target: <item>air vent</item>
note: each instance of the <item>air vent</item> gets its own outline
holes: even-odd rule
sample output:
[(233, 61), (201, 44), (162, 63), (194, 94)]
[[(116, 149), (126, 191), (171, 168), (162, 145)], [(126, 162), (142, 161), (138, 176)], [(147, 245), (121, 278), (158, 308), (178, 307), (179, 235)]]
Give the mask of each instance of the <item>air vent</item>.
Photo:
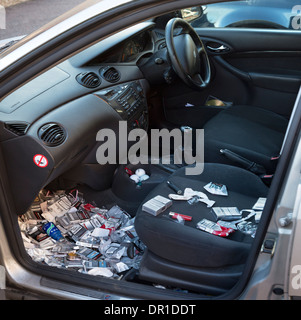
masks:
[(66, 138), (66, 134), (64, 129), (59, 125), (54, 123), (50, 123), (45, 125), (40, 128), (38, 133), (39, 137), (47, 146), (54, 147), (61, 145), (65, 140)]
[(117, 82), (119, 81), (121, 77), (120, 73), (116, 68), (112, 67), (108, 67), (100, 69), (100, 73), (103, 78), (107, 81), (113, 83)]
[(29, 124), (24, 122), (18, 122), (14, 123), (5, 123), (5, 128), (17, 135), (20, 136), (25, 135), (27, 130), (29, 126)]
[(88, 88), (94, 88), (98, 87), (101, 83), (101, 80), (98, 75), (93, 72), (90, 72), (86, 73), (82, 73), (77, 76), (76, 79), (80, 84)]

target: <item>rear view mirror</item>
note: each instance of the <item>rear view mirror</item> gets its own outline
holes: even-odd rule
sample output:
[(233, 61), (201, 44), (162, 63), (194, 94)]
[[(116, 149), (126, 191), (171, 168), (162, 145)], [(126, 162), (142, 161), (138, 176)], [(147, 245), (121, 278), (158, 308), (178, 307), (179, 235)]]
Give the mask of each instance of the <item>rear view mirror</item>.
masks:
[(203, 13), (203, 10), (201, 6), (197, 7), (193, 7), (184, 9), (181, 10), (182, 19), (183, 19), (188, 22), (190, 22), (196, 19), (201, 17)]

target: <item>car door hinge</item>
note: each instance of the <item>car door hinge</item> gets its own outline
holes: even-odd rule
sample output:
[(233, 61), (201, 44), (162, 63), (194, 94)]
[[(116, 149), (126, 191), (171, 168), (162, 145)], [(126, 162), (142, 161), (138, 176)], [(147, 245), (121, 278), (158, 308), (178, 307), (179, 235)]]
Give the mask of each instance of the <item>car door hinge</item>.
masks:
[(276, 244), (276, 240), (274, 239), (265, 239), (262, 246), (261, 251), (261, 252), (269, 254), (272, 256), (274, 255)]

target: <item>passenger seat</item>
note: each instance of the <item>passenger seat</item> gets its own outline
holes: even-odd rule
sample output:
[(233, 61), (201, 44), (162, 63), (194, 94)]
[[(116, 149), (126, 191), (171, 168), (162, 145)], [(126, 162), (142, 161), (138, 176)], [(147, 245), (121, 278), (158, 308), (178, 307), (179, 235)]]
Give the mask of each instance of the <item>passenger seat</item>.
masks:
[[(211, 293), (220, 293), (233, 285), (240, 275), (239, 269), (245, 262), (251, 247), (252, 237), (237, 231), (224, 238), (196, 229), (196, 224), (204, 218), (215, 221), (210, 208), (205, 204), (201, 202), (191, 205), (184, 201), (173, 200), (172, 206), (158, 216), (154, 216), (142, 210), (143, 203), (158, 195), (168, 198), (169, 193), (174, 193), (164, 181), (150, 193), (137, 211), (135, 222), (135, 228), (140, 238), (147, 247), (148, 251), (140, 268), (140, 277), (145, 280), (154, 281), (160, 278), (162, 283), (171, 285), (175, 283), (180, 286), (192, 289), (204, 286)], [(266, 197), (268, 193), (268, 188), (257, 175), (238, 167), (215, 163), (211, 164), (205, 163), (204, 170), (201, 175), (185, 176), (185, 167), (178, 170), (170, 176), (169, 180), (182, 190), (189, 188), (206, 193), (210, 200), (216, 201), (214, 207), (236, 207), (240, 210), (251, 209), (260, 197)], [(213, 195), (206, 192), (203, 187), (211, 182), (227, 185), (228, 196)], [(192, 222), (186, 221), (184, 225), (177, 223), (167, 215), (171, 211), (192, 216)]]

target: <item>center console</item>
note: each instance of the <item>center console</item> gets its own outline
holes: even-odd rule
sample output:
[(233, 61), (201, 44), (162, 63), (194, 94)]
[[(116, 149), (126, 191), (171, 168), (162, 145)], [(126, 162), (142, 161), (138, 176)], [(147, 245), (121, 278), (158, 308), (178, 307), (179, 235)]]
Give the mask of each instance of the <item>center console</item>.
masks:
[(143, 89), (139, 81), (132, 82), (116, 86), (97, 92), (96, 95), (105, 101), (120, 115), (122, 119), (128, 122), (128, 128), (130, 129), (141, 128), (147, 131), (148, 123), (148, 110), (147, 103), (146, 99), (144, 95)]

